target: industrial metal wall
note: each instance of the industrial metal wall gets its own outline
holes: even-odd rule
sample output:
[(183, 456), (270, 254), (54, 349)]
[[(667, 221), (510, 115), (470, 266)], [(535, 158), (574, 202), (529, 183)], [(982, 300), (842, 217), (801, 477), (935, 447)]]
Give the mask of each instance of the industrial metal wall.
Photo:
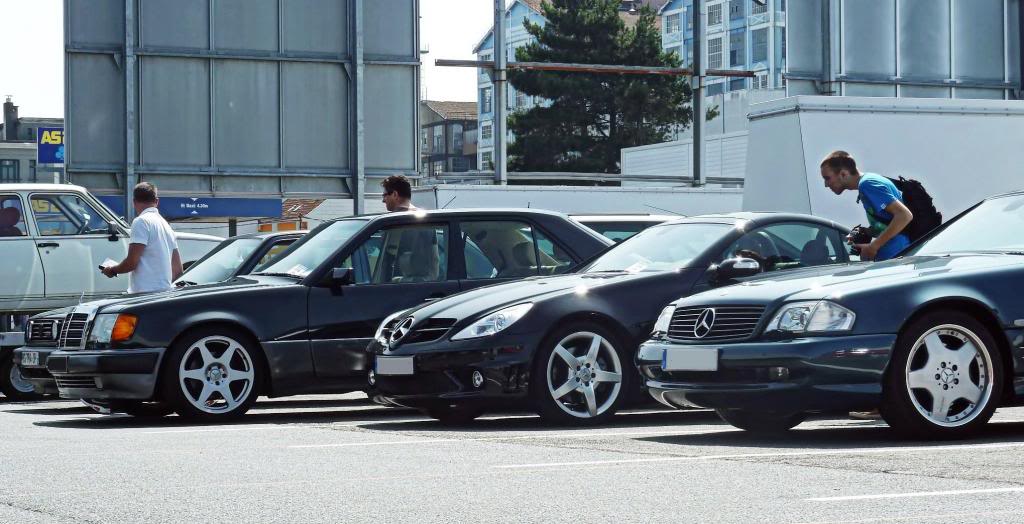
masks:
[(65, 0), (67, 171), (73, 180), (103, 194), (121, 194), (138, 179), (154, 181), (163, 192), (184, 194), (286, 196), (309, 195), (361, 198), (363, 178), (417, 172), (418, 30), (418, 0)]
[(1020, 98), (1020, 0), (802, 0), (788, 3), (787, 83), (789, 95), (822, 94), (862, 96), (941, 98)]

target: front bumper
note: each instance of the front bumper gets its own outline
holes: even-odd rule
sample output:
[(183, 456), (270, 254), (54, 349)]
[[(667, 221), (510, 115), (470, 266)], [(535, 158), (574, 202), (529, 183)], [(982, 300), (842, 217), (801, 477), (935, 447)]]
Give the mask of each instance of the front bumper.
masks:
[(157, 382), (159, 366), (163, 359), (166, 348), (146, 348), (140, 349), (95, 350), (59, 350), (52, 353), (47, 360), (47, 369), (54, 376), (61, 398), (78, 399), (133, 399), (146, 400), (154, 397)]
[[(505, 336), (453, 342), (442, 340), (399, 347), (394, 351), (386, 351), (375, 341), (368, 347), (374, 366), (374, 384), (379, 394), (391, 403), (414, 408), (427, 408), (440, 405), (493, 405), (513, 403), (526, 399), (532, 350), (518, 338)], [(413, 373), (404, 375), (383, 375), (378, 372), (377, 357), (411, 357), (413, 361)], [(472, 376), (478, 370), (484, 379), (478, 388), (473, 383)]]
[[(15, 349), (12, 356), (14, 364), (19, 366), (22, 376), (32, 384), (35, 393), (47, 395), (57, 394), (58, 392), (55, 379), (49, 372), (46, 367), (46, 363), (50, 354), (57, 350), (52, 347), (39, 347), (28, 346)], [(27, 352), (33, 352), (38, 354), (38, 364), (32, 365), (25, 365), (22, 360), (23, 355)]]
[[(694, 407), (791, 412), (817, 412), (876, 408), (880, 400), (883, 375), (896, 339), (896, 334), (798, 338), (784, 341), (740, 343), (696, 346), (649, 340), (641, 346), (637, 358), (637, 364), (649, 392), (657, 401), (672, 407)], [(667, 371), (663, 369), (665, 351), (685, 351), (689, 348), (713, 348), (718, 350), (717, 371)], [(786, 368), (784, 374), (771, 368)]]

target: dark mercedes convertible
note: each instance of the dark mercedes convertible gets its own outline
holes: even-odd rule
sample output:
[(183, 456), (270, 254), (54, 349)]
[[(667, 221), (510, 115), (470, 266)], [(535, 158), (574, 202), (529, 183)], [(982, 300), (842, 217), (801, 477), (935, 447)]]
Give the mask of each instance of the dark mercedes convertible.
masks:
[(661, 315), (652, 339), (640, 347), (638, 362), (652, 396), (670, 406), (714, 407), (725, 421), (748, 430), (784, 430), (799, 424), (808, 413), (877, 408), (891, 427), (919, 438), (950, 438), (968, 435), (983, 425), (1000, 405), (1019, 404), (1024, 396), (1024, 235), (1024, 192), (987, 199), (907, 249), (899, 258), (885, 262), (803, 270), (678, 300)]
[(508, 403), (528, 403), (548, 420), (570, 423), (594, 423), (608, 418), (633, 392), (640, 392), (639, 378), (632, 366), (636, 347), (647, 337), (660, 310), (676, 296), (734, 283), (735, 279), (803, 267), (846, 263), (845, 228), (824, 219), (803, 215), (740, 213), (687, 218), (645, 229), (570, 275), (537, 278), (465, 292), (389, 318), (382, 324), (370, 349), (376, 353), (374, 377), (379, 392), (392, 403), (418, 408), (443, 421), (469, 420), (489, 408)]

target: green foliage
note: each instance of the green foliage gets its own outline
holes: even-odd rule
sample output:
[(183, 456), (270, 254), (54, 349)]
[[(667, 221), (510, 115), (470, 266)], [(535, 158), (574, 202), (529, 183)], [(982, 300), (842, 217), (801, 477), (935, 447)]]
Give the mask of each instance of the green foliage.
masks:
[[(547, 100), (544, 105), (513, 113), (509, 119), (509, 127), (516, 139), (509, 147), (509, 167), (514, 171), (618, 172), (621, 148), (667, 141), (673, 128), (690, 126), (692, 114), (689, 104), (691, 93), (688, 77), (673, 76), (512, 70), (508, 77), (515, 90)], [(547, 23), (543, 26), (527, 22), (526, 29), (537, 40), (515, 52), (517, 61), (647, 66), (680, 67), (679, 57), (663, 50), (655, 13), (646, 6), (641, 10), (635, 27), (627, 27), (618, 12), (619, 0), (546, 0), (542, 7)]]

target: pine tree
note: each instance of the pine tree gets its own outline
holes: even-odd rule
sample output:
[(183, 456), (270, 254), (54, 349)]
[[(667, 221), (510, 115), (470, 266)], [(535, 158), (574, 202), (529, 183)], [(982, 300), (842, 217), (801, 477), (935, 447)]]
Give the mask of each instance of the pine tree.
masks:
[[(667, 141), (673, 128), (689, 126), (692, 116), (689, 104), (691, 93), (687, 77), (656, 75), (635, 75), (517, 70), (511, 70), (508, 80), (517, 91), (546, 100), (543, 105), (510, 114), (509, 127), (516, 139), (509, 147), (509, 167), (514, 171), (619, 172), (620, 149), (629, 147)], [(646, 6), (641, 10), (635, 27), (628, 28), (619, 15), (619, 0), (546, 0), (542, 5), (547, 23), (543, 26), (526, 21), (525, 28), (536, 40), (516, 51), (516, 60), (521, 61), (680, 67), (679, 57), (663, 50), (655, 13)]]

